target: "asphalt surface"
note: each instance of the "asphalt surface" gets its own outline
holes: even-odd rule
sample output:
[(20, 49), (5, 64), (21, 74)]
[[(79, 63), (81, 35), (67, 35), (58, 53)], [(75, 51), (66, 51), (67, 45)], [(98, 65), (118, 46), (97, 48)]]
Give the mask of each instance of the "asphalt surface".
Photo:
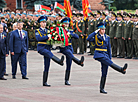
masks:
[[(118, 64), (118, 65), (122, 66), (126, 63), (128, 63), (128, 69), (126, 74), (124, 75), (116, 71), (109, 67), (106, 86), (105, 85), (105, 90), (109, 93), (107, 94), (101, 94), (99, 91), (99, 86), (101, 74), (101, 66), (99, 62), (93, 59), (93, 56), (88, 56), (86, 52), (84, 55), (85, 59), (84, 65), (85, 63), (84, 67), (82, 67), (78, 65), (73, 62), (72, 64), (71, 75), (70, 80), (71, 86), (65, 86), (64, 84), (64, 80), (66, 65), (66, 61), (64, 61), (64, 66), (61, 66), (57, 64), (51, 60), (48, 82), (51, 86), (52, 87), (46, 87), (42, 86), (42, 81), (44, 65), (43, 62), (43, 56), (39, 55), (36, 51), (29, 51), (28, 55), (27, 56), (27, 66), (28, 72), (27, 76), (30, 80), (23, 80), (22, 77), (19, 65), (17, 72), (16, 79), (12, 79), (11, 67), (10, 56), (6, 58), (7, 64), (7, 73), (10, 75), (4, 77), (8, 79), (6, 81), (0, 80), (0, 102), (138, 102), (138, 60), (129, 59), (121, 59), (113, 58), (114, 63)], [(52, 51), (54, 54), (60, 58), (62, 54), (61, 53), (57, 53), (57, 51)], [(81, 55), (75, 55), (77, 58), (81, 58)]]

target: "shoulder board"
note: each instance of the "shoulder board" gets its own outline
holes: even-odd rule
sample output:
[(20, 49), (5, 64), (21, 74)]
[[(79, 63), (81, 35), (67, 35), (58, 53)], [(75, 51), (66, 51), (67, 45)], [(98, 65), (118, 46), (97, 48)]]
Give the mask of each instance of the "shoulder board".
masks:
[(121, 21), (124, 22), (124, 20)]
[(102, 18), (99, 19), (102, 20)]
[(96, 21), (95, 19), (94, 21)]
[(88, 19), (88, 21), (89, 21), (89, 20)]
[(83, 22), (82, 19), (81, 22)]
[(129, 21), (132, 23), (133, 23), (133, 21)]
[(35, 29), (38, 31), (39, 31), (39, 29)]
[(117, 20), (116, 22), (118, 22)]
[(105, 21), (108, 22), (108, 20)]

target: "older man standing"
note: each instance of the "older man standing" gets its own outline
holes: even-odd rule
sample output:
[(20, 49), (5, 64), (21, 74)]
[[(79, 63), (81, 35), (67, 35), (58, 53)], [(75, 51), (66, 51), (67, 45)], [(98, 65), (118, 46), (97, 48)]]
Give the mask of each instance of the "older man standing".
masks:
[(12, 32), (10, 38), (10, 50), (12, 55), (14, 56), (12, 64), (12, 76), (13, 74), (12, 78), (15, 79), (16, 79), (16, 78), (15, 74), (16, 76), (17, 67), (17, 63), (19, 60), (20, 57), (21, 71), (22, 75), (22, 79), (29, 79), (25, 76), (27, 75), (26, 69), (27, 71), (27, 67), (26, 56), (28, 52), (28, 35), (26, 31), (22, 30), (23, 26), (23, 23), (21, 22), (17, 22), (17, 25), (18, 29)]
[[(0, 24), (0, 80), (8, 80), (3, 77), (4, 74), (4, 69), (5, 69), (5, 56), (7, 57), (8, 56), (8, 39), (7, 39), (6, 33), (3, 32), (3, 25), (2, 24)], [(5, 48), (6, 48), (6, 49)], [(6, 54), (6, 55), (5, 55)]]

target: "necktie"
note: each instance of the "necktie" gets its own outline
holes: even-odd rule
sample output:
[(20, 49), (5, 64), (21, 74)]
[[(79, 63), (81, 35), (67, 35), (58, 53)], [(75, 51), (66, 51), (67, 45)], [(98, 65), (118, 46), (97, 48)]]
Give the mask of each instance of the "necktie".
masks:
[(20, 35), (22, 41), (22, 34), (20, 30)]
[(102, 36), (103, 41), (104, 40), (104, 36)]
[(1, 40), (1, 32), (0, 34), (0, 42)]

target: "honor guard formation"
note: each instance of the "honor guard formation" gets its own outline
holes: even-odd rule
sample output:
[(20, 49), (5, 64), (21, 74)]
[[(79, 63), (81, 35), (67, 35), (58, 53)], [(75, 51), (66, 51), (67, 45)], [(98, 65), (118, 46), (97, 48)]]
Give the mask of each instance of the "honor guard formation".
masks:
[[(55, 12), (54, 10), (50, 12), (25, 12), (27, 11), (21, 12), (17, 9), (16, 12), (11, 12), (7, 11), (7, 12), (0, 13), (0, 80), (8, 80), (3, 76), (9, 76), (6, 72), (6, 58), (9, 54), (11, 58), (12, 74), (12, 79), (16, 79), (17, 65), (18, 61), (22, 75), (22, 79), (30, 80), (27, 76), (27, 63), (27, 55), (29, 50), (33, 50), (38, 52), (38, 54), (42, 55), (44, 63), (43, 78), (43, 86), (49, 87), (52, 86), (48, 84), (48, 76), (50, 65), (50, 61), (52, 60), (56, 63), (62, 66), (66, 63), (65, 78), (65, 85), (71, 86), (69, 82), (71, 70), (72, 60), (76, 64), (80, 66), (86, 68), (84, 67), (88, 65), (84, 65), (85, 58), (82, 54), (86, 53), (90, 56), (94, 56), (93, 58), (101, 63), (101, 72), (100, 89), (100, 93), (108, 94), (104, 89), (106, 81), (106, 77), (108, 72), (108, 66), (121, 73), (126, 75), (126, 70), (128, 66), (127, 62), (122, 66), (116, 64), (112, 61), (112, 57), (128, 59), (138, 60), (138, 15), (125, 12), (120, 12), (114, 13), (113, 11), (109, 12), (105, 12), (97, 11), (93, 13), (91, 12), (85, 21), (84, 18), (83, 13), (79, 11), (72, 11), (72, 18), (68, 18), (67, 15), (62, 12)], [(55, 52), (54, 54), (50, 51), (59, 49), (57, 53), (61, 53), (63, 55), (59, 58), (57, 57)], [(81, 55), (80, 59), (75, 56), (77, 54)], [(90, 49), (88, 53), (87, 49)], [(66, 62), (63, 60), (66, 59)], [(43, 65), (39, 67), (41, 68)]]

